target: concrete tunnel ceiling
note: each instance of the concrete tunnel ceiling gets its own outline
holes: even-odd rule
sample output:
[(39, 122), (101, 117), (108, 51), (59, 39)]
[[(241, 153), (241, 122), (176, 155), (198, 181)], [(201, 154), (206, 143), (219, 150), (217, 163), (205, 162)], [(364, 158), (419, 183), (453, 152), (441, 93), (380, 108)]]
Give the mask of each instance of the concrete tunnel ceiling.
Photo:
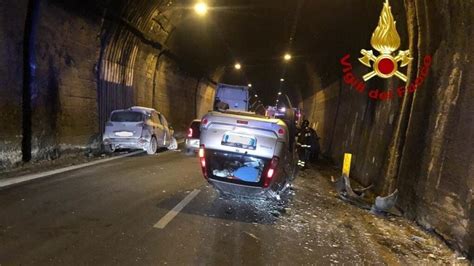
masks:
[[(210, 9), (206, 16), (200, 17), (195, 14), (193, 8), (194, 1), (155, 1), (151, 0), (129, 1), (103, 1), (58, 1), (59, 4), (88, 17), (105, 15), (102, 57), (112, 61), (133, 62), (134, 48), (137, 43), (144, 40), (149, 44), (168, 51), (183, 63), (190, 71), (200, 75), (205, 74), (212, 76), (218, 73), (219, 81), (235, 84), (245, 84), (252, 83), (255, 90), (266, 104), (273, 104), (279, 89), (291, 96), (293, 102), (301, 101), (301, 93), (308, 92), (310, 79), (307, 68), (315, 69), (324, 82), (329, 83), (340, 77), (336, 71), (339, 57), (347, 53), (357, 53), (360, 48), (367, 46), (378, 19), (381, 6), (367, 0), (352, 1), (350, 5), (342, 1), (272, 1), (268, 0), (258, 1), (207, 1)], [(406, 35), (403, 4), (393, 2), (392, 8), (399, 25), (400, 31)], [(282, 57), (287, 51), (293, 56), (291, 62), (285, 63)], [(237, 61), (243, 66), (241, 71), (234, 71), (233, 66)], [(281, 83), (279, 78), (284, 78), (285, 82)], [(141, 40), (134, 38), (138, 34)]]

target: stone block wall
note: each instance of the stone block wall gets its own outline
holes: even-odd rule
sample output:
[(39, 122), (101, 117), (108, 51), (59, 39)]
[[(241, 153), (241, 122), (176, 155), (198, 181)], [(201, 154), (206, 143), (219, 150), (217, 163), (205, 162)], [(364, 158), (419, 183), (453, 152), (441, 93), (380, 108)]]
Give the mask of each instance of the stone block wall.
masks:
[(59, 155), (60, 150), (79, 148), (84, 148), (90, 143), (92, 135), (96, 134), (98, 130), (97, 115), (97, 76), (96, 71), (100, 46), (100, 20), (91, 18), (86, 19), (63, 9), (47, 1), (42, 1), (40, 8), (40, 16), (36, 44), (36, 50), (37, 70), (34, 90), (32, 94), (32, 126), (33, 130), (32, 155), (37, 160), (54, 157)]
[[(409, 84), (419, 76), (426, 55), (431, 55), (433, 60), (428, 77), (417, 91), (402, 98), (396, 97), (389, 101), (372, 100), (366, 95), (360, 94), (352, 87), (341, 80), (334, 81), (323, 87), (317, 73), (308, 68), (313, 92), (305, 97), (303, 104), (306, 113), (320, 136), (322, 151), (341, 166), (344, 151), (353, 153), (351, 176), (365, 185), (373, 183), (378, 194), (388, 194), (396, 188), (400, 190), (399, 205), (408, 217), (440, 235), (451, 245), (457, 249), (474, 256), (474, 175), (473, 144), (474, 116), (473, 101), (474, 97), (473, 60), (474, 50), (470, 42), (474, 34), (473, 26), (474, 5), (472, 1), (418, 1), (404, 1), (408, 20), (396, 25), (407, 28), (410, 41), (410, 49), (415, 59), (409, 69)], [(398, 88), (401, 84), (393, 84), (389, 81), (372, 81), (367, 83), (367, 89), (378, 88), (384, 90)], [(357, 77), (363, 77), (365, 67), (353, 70)], [(352, 65), (360, 65), (353, 54)]]
[(22, 134), (22, 104), (23, 70), (23, 48), (25, 21), (27, 10), (27, 0), (20, 0), (18, 1), (1, 1), (0, 4), (0, 101), (0, 168), (7, 167), (21, 161), (22, 156), (21, 152)]
[[(31, 93), (32, 147), (32, 160), (55, 159), (65, 151), (82, 150), (98, 144), (102, 127), (99, 114), (111, 96), (123, 108), (138, 105), (155, 108), (164, 114), (177, 131), (183, 131), (194, 118), (212, 105), (213, 101), (214, 86), (208, 82), (207, 78), (189, 72), (184, 64), (177, 61), (169, 47), (160, 46), (169, 36), (160, 32), (154, 22), (142, 24), (138, 13), (136, 25), (127, 26), (113, 17), (102, 17), (106, 13), (93, 3), (82, 5), (77, 2), (65, 3), (54, 0), (40, 1), (39, 15), (35, 43), (36, 71)], [(9, 167), (22, 161), (22, 114), (23, 76), (24, 72), (23, 59), (24, 30), (28, 1), (1, 1), (0, 6), (0, 62), (4, 67), (0, 68), (0, 162), (0, 170)], [(106, 58), (102, 57), (108, 53), (114, 55)], [(159, 12), (148, 14), (157, 17)], [(99, 95), (107, 97), (102, 100)], [(171, 31), (166, 27), (166, 33)]]

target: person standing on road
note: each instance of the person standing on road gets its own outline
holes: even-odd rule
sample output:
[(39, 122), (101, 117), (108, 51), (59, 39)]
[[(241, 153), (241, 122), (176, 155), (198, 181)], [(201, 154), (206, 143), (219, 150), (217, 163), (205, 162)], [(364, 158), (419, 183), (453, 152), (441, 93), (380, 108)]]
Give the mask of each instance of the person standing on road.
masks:
[(316, 138), (315, 133), (313, 129), (309, 127), (309, 121), (305, 119), (302, 124), (301, 128), (297, 136), (297, 144), (298, 148), (299, 156), (298, 166), (303, 169), (306, 169), (310, 161), (312, 152), (315, 146)]

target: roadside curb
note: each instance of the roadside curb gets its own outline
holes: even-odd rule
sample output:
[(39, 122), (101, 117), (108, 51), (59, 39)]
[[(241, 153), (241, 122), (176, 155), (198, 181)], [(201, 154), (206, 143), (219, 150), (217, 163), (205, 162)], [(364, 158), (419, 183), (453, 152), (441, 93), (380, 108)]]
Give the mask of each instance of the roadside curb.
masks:
[(0, 180), (0, 189), (27, 182), (33, 180), (50, 176), (79, 169), (104, 163), (119, 159), (133, 156), (139, 154), (143, 153), (145, 151), (137, 151), (130, 153), (126, 154), (117, 156), (111, 158), (103, 159), (82, 164), (66, 167), (45, 172), (33, 174), (26, 175), (12, 178), (7, 178), (4, 180)]
[[(8, 178), (0, 179), (0, 189), (6, 188), (12, 186), (24, 183), (30, 181), (50, 176), (79, 169), (104, 163), (123, 158), (129, 157), (140, 154), (145, 152), (140, 150), (141, 151), (137, 151), (122, 155), (120, 155), (105, 159), (102, 159), (90, 162), (72, 166), (57, 169), (39, 173), (25, 175), (17, 177)], [(185, 142), (185, 138), (183, 138), (177, 140), (179, 146)]]

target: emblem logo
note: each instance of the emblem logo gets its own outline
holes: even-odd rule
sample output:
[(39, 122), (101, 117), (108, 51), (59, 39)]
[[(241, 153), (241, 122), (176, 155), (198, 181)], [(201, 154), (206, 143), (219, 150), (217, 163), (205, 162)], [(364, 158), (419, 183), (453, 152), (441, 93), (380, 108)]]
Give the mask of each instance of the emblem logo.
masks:
[(401, 79), (402, 81), (407, 82), (407, 76), (403, 73), (399, 71), (399, 67), (405, 67), (413, 60), (409, 50), (402, 51), (401, 49), (395, 57), (391, 55), (399, 49), (401, 41), (396, 28), (396, 22), (394, 19), (388, 0), (385, 1), (378, 25), (373, 34), (371, 40), (371, 46), (381, 54), (377, 56), (375, 56), (372, 50), (368, 50), (362, 49), (360, 53), (364, 56), (358, 59), (362, 64), (373, 69), (374, 70), (363, 76), (363, 80), (367, 81), (376, 76), (387, 79), (395, 76)]

